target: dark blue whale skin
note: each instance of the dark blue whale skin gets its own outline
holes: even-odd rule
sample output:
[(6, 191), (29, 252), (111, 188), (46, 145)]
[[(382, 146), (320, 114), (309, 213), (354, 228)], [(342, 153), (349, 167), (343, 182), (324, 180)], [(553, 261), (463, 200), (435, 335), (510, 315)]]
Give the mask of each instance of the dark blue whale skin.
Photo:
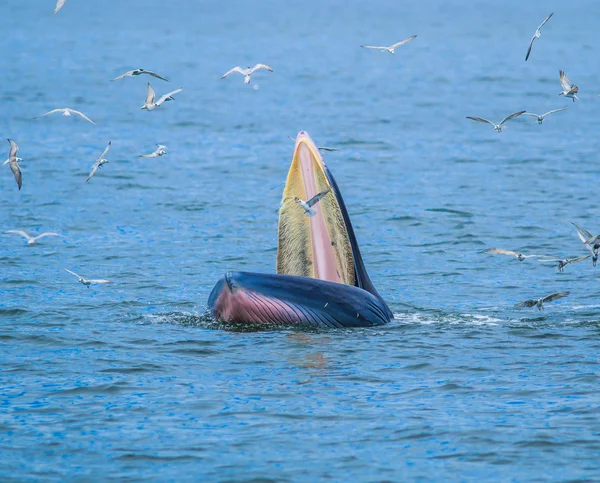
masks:
[[(380, 299), (365, 290), (352, 286), (305, 277), (247, 272), (228, 272), (215, 286), (208, 300), (208, 307), (214, 312), (218, 299), (225, 290), (243, 292), (253, 305), (249, 312), (261, 314), (246, 322), (250, 323), (270, 323), (327, 327), (359, 327), (384, 325), (392, 318), (387, 305), (382, 305)], [(276, 299), (283, 310), (274, 311), (264, 299)], [(244, 320), (229, 320), (233, 322), (245, 322)]]
[[(383, 325), (393, 319), (393, 314), (373, 285), (365, 268), (348, 213), (337, 184), (326, 165), (325, 172), (336, 197), (343, 217), (352, 249), (355, 269), (356, 287), (307, 277), (246, 272), (228, 272), (214, 287), (209, 297), (208, 307), (214, 317), (218, 319), (222, 318), (217, 308), (219, 298), (242, 293), (246, 304), (251, 305), (249, 316), (225, 321), (250, 324), (264, 323), (268, 320), (274, 323), (295, 325), (302, 324), (324, 327), (366, 327)], [(276, 300), (280, 309), (274, 311), (268, 300)]]

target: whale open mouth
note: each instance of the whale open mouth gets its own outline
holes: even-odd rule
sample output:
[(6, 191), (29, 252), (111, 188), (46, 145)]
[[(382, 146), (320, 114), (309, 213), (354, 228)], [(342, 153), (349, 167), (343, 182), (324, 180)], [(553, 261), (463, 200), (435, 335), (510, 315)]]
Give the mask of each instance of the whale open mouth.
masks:
[[(283, 323), (289, 325), (305, 324), (323, 327), (360, 327), (382, 325), (393, 319), (392, 313), (373, 285), (366, 271), (349, 216), (335, 179), (321, 158), (320, 152), (306, 132), (300, 132), (297, 137), (292, 162), (287, 178), (279, 214), (277, 264), (277, 275), (245, 272), (228, 272), (214, 287), (209, 297), (208, 306), (214, 318), (230, 323), (257, 324)], [(306, 211), (295, 199), (307, 200), (324, 191), (328, 191), (313, 207), (315, 216), (306, 216)]]
[[(277, 274), (304, 276), (321, 280), (352, 285), (356, 285), (356, 280), (352, 246), (338, 199), (338, 193), (332, 184), (319, 150), (307, 133), (301, 131), (297, 137), (292, 161), (284, 189), (279, 217), (278, 236)], [(327, 189), (331, 191), (313, 207), (316, 212), (315, 216), (308, 217), (301, 206), (295, 202), (295, 198), (306, 200)]]

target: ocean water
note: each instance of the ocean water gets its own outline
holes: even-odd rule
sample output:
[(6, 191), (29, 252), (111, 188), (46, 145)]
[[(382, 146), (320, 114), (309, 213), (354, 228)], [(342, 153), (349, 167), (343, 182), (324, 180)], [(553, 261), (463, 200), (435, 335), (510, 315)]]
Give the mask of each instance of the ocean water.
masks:
[[(0, 172), (0, 230), (57, 231), (61, 236), (29, 246), (17, 235), (0, 235), (0, 480), (5, 481), (428, 481), (598, 481), (600, 477), (600, 305), (597, 270), (587, 261), (558, 272), (554, 266), (481, 253), (489, 246), (567, 257), (585, 255), (571, 220), (599, 234), (598, 159), (600, 3), (584, 0), (567, 9), (562, 2), (472, 1), (428, 2), (308, 0), (299, 4), (280, 0), (215, 2), (186, 0), (70, 1), (54, 16), (54, 0), (6, 0), (0, 3), (5, 35), (0, 36), (0, 136), (19, 142), (24, 187), (18, 191), (7, 165)], [(324, 156), (345, 198), (371, 278), (396, 315), (392, 324), (376, 329), (234, 331), (204, 316), (210, 288), (227, 269), (274, 272), (278, 207), (293, 148), (289, 137), (305, 129), (318, 144), (341, 148)], [(539, 125), (531, 117), (515, 119), (501, 135), (465, 116), (499, 119), (521, 109), (540, 113), (568, 106)], [(148, 79), (159, 95), (183, 86), (176, 99), (151, 112), (141, 111)], [(515, 302), (567, 290), (571, 296), (547, 305), (543, 311), (514, 309)], [(231, 66), (268, 63), (275, 72), (258, 71), (246, 87), (241, 76), (219, 79)], [(414, 34), (419, 36), (392, 55), (359, 48), (360, 44), (390, 44)], [(559, 68), (579, 86), (580, 103), (560, 97)], [(169, 77), (170, 83), (142, 76), (111, 82), (117, 75), (139, 66)], [(80, 109), (97, 124), (58, 115), (33, 118), (59, 106)], [(63, 269), (114, 281), (113, 285), (85, 287)], [(531, 35), (550, 11), (556, 14), (545, 26), (528, 62), (523, 61)], [(89, 170), (110, 139), (109, 162), (86, 184)], [(168, 145), (168, 154), (158, 159), (141, 159), (159, 143)]]

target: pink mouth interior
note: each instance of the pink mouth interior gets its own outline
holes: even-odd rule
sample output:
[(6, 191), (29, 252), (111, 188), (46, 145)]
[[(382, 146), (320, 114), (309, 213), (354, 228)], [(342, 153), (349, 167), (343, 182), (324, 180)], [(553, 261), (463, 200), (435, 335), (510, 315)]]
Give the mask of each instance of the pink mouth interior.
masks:
[[(316, 209), (316, 215), (308, 219), (311, 233), (313, 256), (313, 263), (315, 278), (331, 282), (344, 283), (338, 269), (335, 254), (333, 250), (329, 234), (319, 201), (313, 208)], [(307, 143), (313, 144), (311, 138), (301, 132), (297, 138), (298, 148), (298, 152), (307, 199), (311, 198), (318, 193), (314, 175), (313, 156)], [(314, 151), (318, 152), (316, 147), (313, 145)]]

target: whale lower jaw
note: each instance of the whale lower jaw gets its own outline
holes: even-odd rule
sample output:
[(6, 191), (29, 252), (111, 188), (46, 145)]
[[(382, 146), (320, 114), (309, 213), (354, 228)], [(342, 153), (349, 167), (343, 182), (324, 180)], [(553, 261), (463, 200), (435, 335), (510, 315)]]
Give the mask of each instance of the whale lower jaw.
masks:
[(382, 325), (390, 322), (390, 315), (379, 299), (363, 289), (307, 277), (265, 274), (246, 272), (228, 272), (215, 286), (209, 298), (208, 305), (213, 316), (218, 320), (228, 323), (251, 325), (279, 325), (325, 327), (365, 327)]

